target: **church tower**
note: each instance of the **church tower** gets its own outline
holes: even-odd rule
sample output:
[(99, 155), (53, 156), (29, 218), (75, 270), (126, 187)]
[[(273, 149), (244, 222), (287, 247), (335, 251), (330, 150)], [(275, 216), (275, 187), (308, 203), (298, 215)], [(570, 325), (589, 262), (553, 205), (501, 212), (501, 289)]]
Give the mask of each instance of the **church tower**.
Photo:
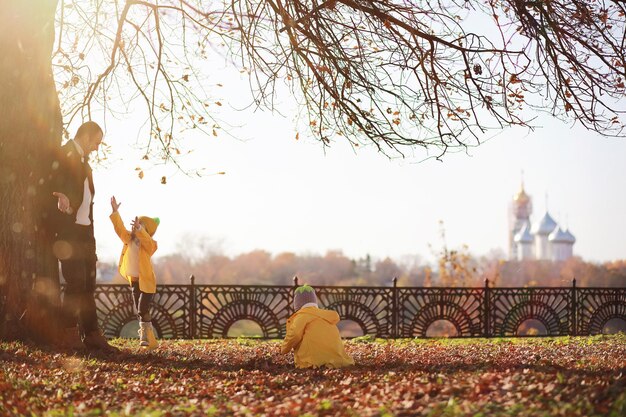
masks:
[(559, 262), (573, 257), (573, 246), (576, 242), (576, 237), (567, 229), (560, 227), (547, 211), (531, 228), (530, 218), (532, 214), (532, 201), (530, 196), (525, 192), (523, 180), (520, 189), (514, 196), (509, 206), (509, 225), (508, 229), (509, 247), (508, 259), (514, 261), (520, 261), (533, 259)]
[(524, 227), (526, 225), (528, 230), (530, 226), (530, 216), (532, 212), (532, 202), (530, 197), (526, 194), (523, 181), (522, 181), (520, 189), (514, 196), (510, 206), (509, 225), (509, 259), (512, 260), (518, 259), (518, 254), (521, 249), (517, 247), (520, 242), (515, 242), (515, 237)]

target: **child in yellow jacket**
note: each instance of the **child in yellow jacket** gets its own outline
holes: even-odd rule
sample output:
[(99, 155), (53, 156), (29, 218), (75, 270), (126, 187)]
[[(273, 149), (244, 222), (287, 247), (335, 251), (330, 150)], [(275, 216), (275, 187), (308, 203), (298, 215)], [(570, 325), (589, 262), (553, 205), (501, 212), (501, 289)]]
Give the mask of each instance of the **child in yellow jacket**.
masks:
[(112, 213), (110, 217), (116, 232), (124, 244), (119, 263), (119, 273), (129, 281), (133, 298), (135, 310), (137, 314), (140, 326), (139, 332), (140, 346), (152, 349), (156, 348), (158, 344), (156, 339), (151, 321), (150, 307), (156, 290), (156, 279), (151, 261), (151, 257), (157, 249), (157, 242), (152, 238), (160, 222), (158, 218), (152, 218), (144, 216), (135, 218), (131, 223), (132, 227), (131, 231), (126, 230), (118, 210), (121, 204), (113, 196), (111, 199)]
[(301, 368), (326, 366), (336, 368), (355, 364), (354, 360), (345, 351), (337, 326), (340, 317), (335, 311), (318, 308), (316, 295), (314, 289), (306, 284), (297, 288), (294, 295), (294, 307), (296, 311), (287, 321), (286, 327), (287, 333), (281, 347), (281, 353), (285, 354), (294, 349), (294, 360), (296, 367)]

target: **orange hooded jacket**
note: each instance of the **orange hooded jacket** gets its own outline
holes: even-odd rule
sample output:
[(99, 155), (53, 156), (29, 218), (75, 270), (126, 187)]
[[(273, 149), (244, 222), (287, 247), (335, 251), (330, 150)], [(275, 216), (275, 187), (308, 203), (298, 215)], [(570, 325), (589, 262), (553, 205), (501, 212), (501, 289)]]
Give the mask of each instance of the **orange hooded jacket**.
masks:
[[(140, 242), (139, 261), (139, 285), (140, 291), (147, 293), (156, 293), (156, 277), (151, 262), (151, 257), (157, 249), (157, 244), (144, 228), (135, 233)], [(128, 246), (131, 241), (131, 233), (125, 228), (122, 220), (118, 212), (115, 212), (109, 216), (116, 232), (124, 244), (119, 262), (119, 273), (131, 283), (131, 277), (127, 275), (128, 263)]]
[(287, 333), (281, 347), (281, 353), (289, 353), (293, 348), (295, 365), (299, 368), (326, 366), (337, 368), (355, 364), (354, 360), (345, 351), (337, 326), (340, 317), (335, 311), (321, 309), (312, 306), (302, 308), (292, 315), (287, 321), (286, 327)]

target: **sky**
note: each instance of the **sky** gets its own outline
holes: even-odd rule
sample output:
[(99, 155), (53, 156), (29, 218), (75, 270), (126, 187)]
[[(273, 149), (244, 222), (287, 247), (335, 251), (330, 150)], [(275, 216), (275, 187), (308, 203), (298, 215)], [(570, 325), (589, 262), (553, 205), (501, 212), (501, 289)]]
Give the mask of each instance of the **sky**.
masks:
[[(109, 151), (104, 162), (93, 165), (96, 188), (94, 215), (99, 259), (106, 261), (117, 260), (122, 246), (109, 221), (111, 195), (122, 202), (120, 212), (127, 225), (135, 215), (159, 216), (161, 223), (155, 237), (159, 245), (156, 257), (179, 252), (198, 257), (201, 246), (232, 256), (261, 248), (275, 254), (286, 252), (322, 254), (329, 250), (340, 250), (349, 257), (398, 258), (416, 254), (428, 261), (441, 246), (440, 221), (444, 224), (447, 244), (451, 249), (465, 244), (474, 256), (507, 251), (509, 205), (522, 181), (535, 206), (530, 221), (538, 221), (547, 208), (554, 219), (577, 237), (573, 253), (588, 261), (601, 262), (626, 258), (626, 139), (607, 139), (581, 127), (568, 125), (547, 116), (539, 116), (534, 125), (542, 126), (533, 131), (516, 128), (489, 132), (480, 146), (465, 153), (447, 154), (442, 162), (425, 158), (423, 151), (407, 152), (408, 158), (389, 158), (365, 146), (356, 151), (342, 141), (325, 148), (296, 126), (300, 110), (293, 105), (288, 92), (277, 91), (276, 102), (282, 114), (241, 109), (250, 103), (249, 83), (244, 74), (220, 52), (212, 51), (198, 69), (207, 78), (201, 89), (224, 105), (210, 108), (226, 121), (216, 137), (189, 130), (182, 135), (183, 152), (194, 150), (179, 160), (185, 170), (203, 169), (204, 176), (186, 175), (171, 164), (161, 165), (141, 160), (146, 118), (139, 101), (116, 109), (127, 113), (120, 120), (103, 113), (93, 118), (103, 126)], [(86, 60), (94, 74), (104, 69), (108, 61), (88, 56)], [(489, 34), (490, 26), (480, 20), (465, 22), (468, 28)], [(142, 168), (143, 179), (139, 179), (137, 168)], [(72, 135), (79, 126), (69, 126)], [(161, 176), (166, 176), (167, 184), (161, 184)]]
[[(442, 245), (439, 222), (443, 220), (448, 248), (466, 244), (475, 256), (507, 250), (508, 207), (523, 178), (525, 189), (534, 201), (531, 221), (537, 221), (547, 209), (559, 224), (568, 227), (577, 239), (573, 252), (587, 261), (600, 262), (626, 258), (626, 163), (626, 139), (607, 139), (579, 127), (571, 127), (548, 117), (540, 117), (537, 130), (506, 129), (466, 153), (446, 154), (442, 163), (418, 153), (405, 158), (387, 158), (369, 147), (355, 151), (342, 142), (325, 149), (302, 132), (296, 141), (293, 118), (265, 112), (239, 114), (243, 121), (235, 139), (221, 133), (217, 138), (190, 131), (185, 138), (185, 145), (194, 151), (180, 161), (186, 169), (204, 168), (204, 176), (188, 176), (169, 165), (140, 164), (141, 151), (134, 146), (132, 120), (107, 122), (104, 141), (111, 147), (106, 162), (94, 166), (95, 196), (95, 229), (99, 258), (104, 261), (116, 260), (122, 247), (108, 219), (112, 194), (122, 203), (120, 212), (127, 225), (134, 215), (159, 216), (161, 223), (155, 237), (160, 247), (155, 257), (180, 252), (197, 257), (199, 243), (231, 256), (261, 248), (275, 254), (286, 251), (302, 254), (323, 254), (330, 250), (339, 250), (353, 258), (365, 257), (400, 259), (408, 255), (418, 255), (428, 261)], [(137, 167), (143, 168), (143, 179), (139, 179)], [(160, 184), (162, 175), (167, 176), (167, 184)]]

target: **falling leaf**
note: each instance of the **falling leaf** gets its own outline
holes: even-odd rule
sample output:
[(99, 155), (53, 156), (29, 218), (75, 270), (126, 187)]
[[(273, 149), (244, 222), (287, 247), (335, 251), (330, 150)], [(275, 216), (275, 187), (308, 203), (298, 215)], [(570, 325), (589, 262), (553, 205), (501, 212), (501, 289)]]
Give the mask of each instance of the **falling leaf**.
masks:
[(162, 176), (161, 179), (161, 184), (166, 184), (167, 182), (166, 176)]
[(138, 177), (141, 179), (145, 178), (144, 177), (144, 171), (142, 170), (140, 170), (138, 174)]

